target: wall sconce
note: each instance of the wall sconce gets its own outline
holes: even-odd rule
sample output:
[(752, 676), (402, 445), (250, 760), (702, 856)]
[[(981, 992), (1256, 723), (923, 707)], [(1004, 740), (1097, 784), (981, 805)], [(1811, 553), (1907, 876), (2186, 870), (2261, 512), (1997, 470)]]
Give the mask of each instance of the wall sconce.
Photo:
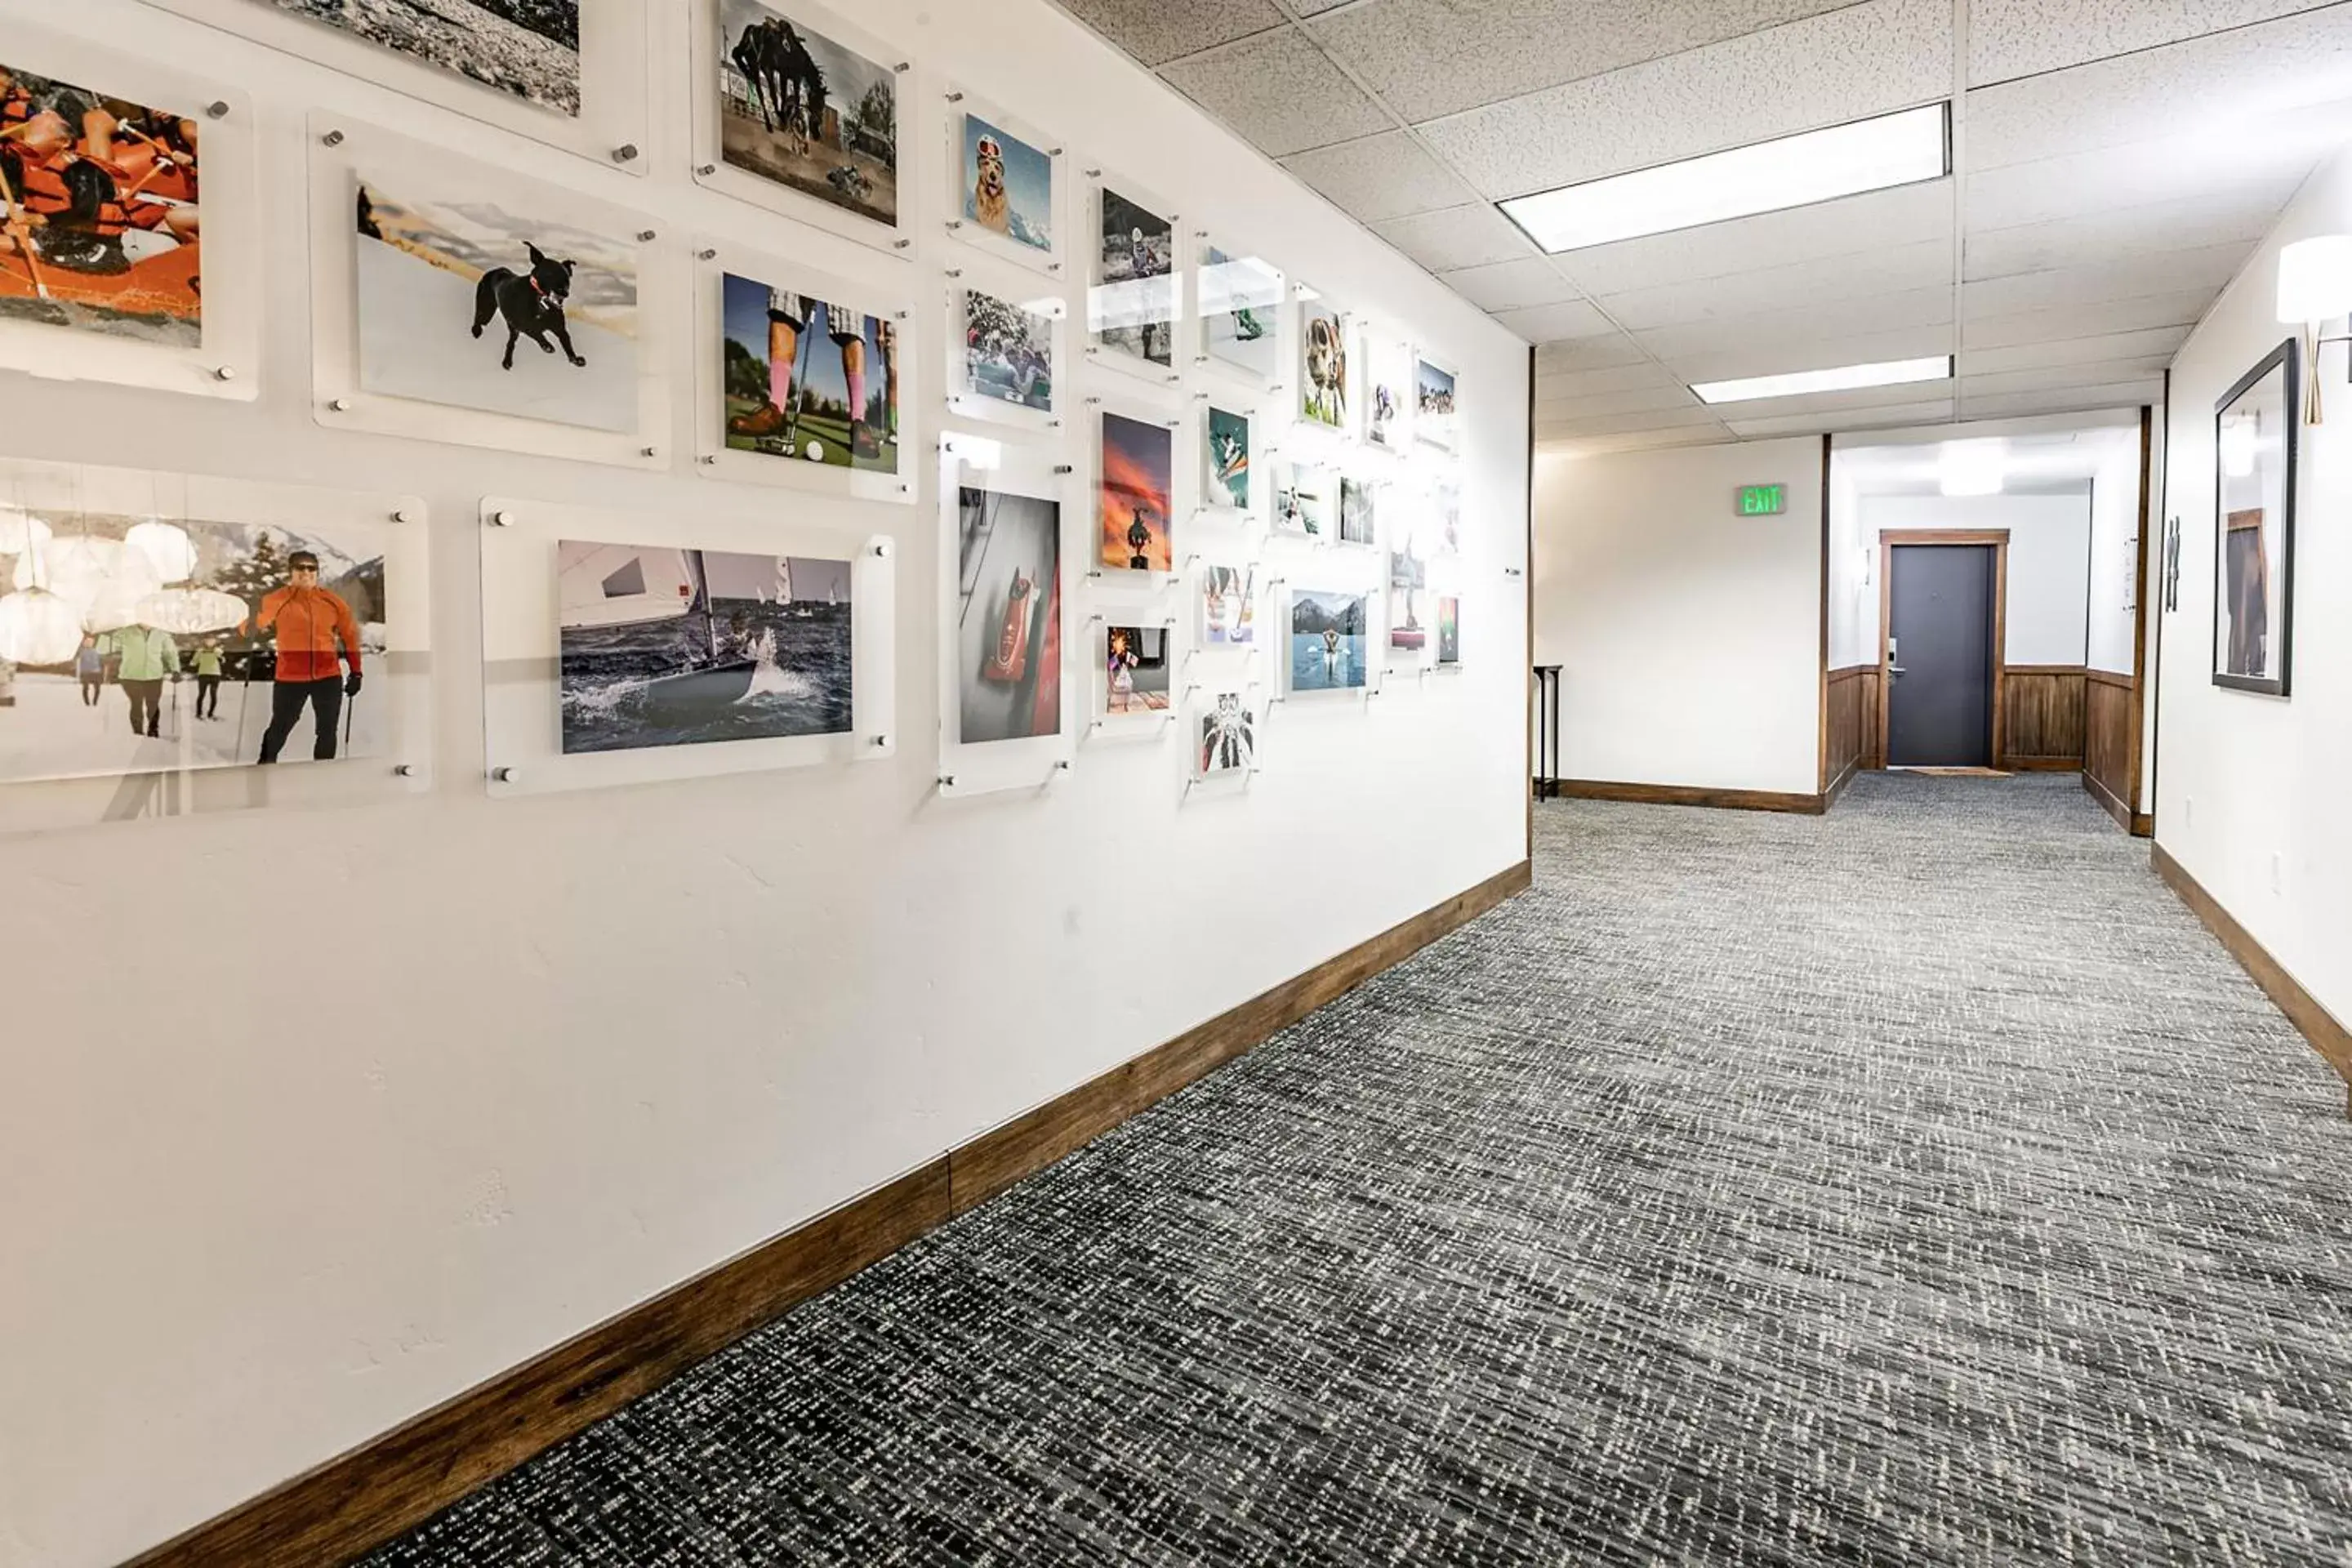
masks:
[(2321, 385), (2317, 356), (2322, 343), (2352, 341), (2345, 337), (2321, 337), (2321, 326), (2327, 321), (2352, 313), (2352, 236), (2326, 236), (2299, 241), (2284, 247), (2279, 258), (2277, 321), (2304, 328), (2306, 356), (2310, 363), (2304, 417), (2307, 424), (2319, 425), (2323, 420)]

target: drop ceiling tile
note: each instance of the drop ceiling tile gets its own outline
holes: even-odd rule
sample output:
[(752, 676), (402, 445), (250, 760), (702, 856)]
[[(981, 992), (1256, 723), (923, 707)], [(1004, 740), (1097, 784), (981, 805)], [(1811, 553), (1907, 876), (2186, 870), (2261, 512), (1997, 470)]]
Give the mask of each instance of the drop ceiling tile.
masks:
[(1562, 340), (1619, 334), (1606, 318), (1589, 301), (1572, 300), (1496, 312), (1493, 318), (1502, 325), (1531, 343), (1548, 343)]
[(2236, 243), (2249, 249), (2269, 231), (2281, 208), (2266, 188), (2249, 195), (2221, 193), (2004, 228), (1984, 229), (1970, 216), (1971, 230), (1965, 241), (1964, 276), (1971, 280), (2074, 266), (2143, 254)]
[(1302, 180), (1359, 220), (1372, 223), (1460, 205), (1475, 198), (1475, 193), (1403, 131), (1392, 131), (1281, 159), (1282, 163)]
[(2263, 121), (2281, 111), (2352, 100), (2352, 7), (2338, 6), (1970, 92), (1967, 101), (1966, 157), (1969, 169), (1978, 171), (2081, 151), (2199, 134), (2231, 141), (2254, 141)]
[(1537, 249), (1521, 230), (1490, 205), (1481, 203), (1372, 223), (1372, 231), (1433, 272), (1443, 272), (1534, 256)]
[(1545, 367), (1544, 351), (1538, 353), (1534, 393), (1538, 402), (1647, 388), (1684, 389), (1682, 380), (1651, 361), (1592, 370), (1557, 370)]
[(1558, 422), (1616, 414), (1701, 407), (1694, 395), (1677, 383), (1577, 396), (1546, 398), (1539, 392), (1533, 410), (1537, 423)]
[(1343, 75), (1303, 33), (1293, 27), (1267, 33), (1162, 68), (1162, 77), (1267, 153), (1277, 157), (1369, 136), (1394, 124), (1389, 114)]
[(1738, 37), (1842, 6), (1849, 0), (1367, 0), (1318, 23), (1310, 30), (1407, 120), (1420, 121)]
[(1935, 381), (1896, 385), (1806, 394), (1708, 405), (1724, 420), (1751, 420), (1783, 416), (1818, 416), (1850, 413), (1944, 399), (1948, 401), (1956, 394), (1956, 383), (1947, 376)]
[(1909, 106), (1949, 94), (1951, 79), (1950, 0), (1866, 0), (1842, 9), (1426, 123), (1421, 129), (1430, 143), (1490, 198), (1526, 194)]
[(1161, 0), (1057, 0), (1064, 9), (1150, 67), (1283, 25), (1286, 19), (1271, 0), (1186, 0), (1181, 5), (1170, 5)]
[(2161, 5), (2147, 0), (1969, 0), (1969, 82), (1974, 86), (2053, 70), (2322, 7), (2335, 0), (2176, 0)]
[(2056, 367), (2114, 361), (2157, 358), (2168, 363), (2189, 334), (2191, 327), (2181, 325), (2049, 342), (2035, 342), (1998, 348), (1970, 348), (1960, 355), (1959, 367), (1964, 379), (1973, 375), (2047, 367)]
[(1536, 428), (1541, 436), (1573, 437), (1616, 435), (1642, 431), (1713, 427), (1721, 428), (1719, 413), (1696, 405), (1684, 408), (1597, 416), (1569, 419), (1538, 420)]
[(1581, 458), (1630, 451), (1719, 444), (1732, 439), (1730, 431), (1720, 424), (1680, 429), (1642, 431), (1609, 436), (1548, 439), (1539, 428), (1536, 434), (1536, 446), (1548, 456)]
[(1538, 344), (1533, 357), (1537, 376), (1570, 375), (1607, 370), (1657, 369), (1643, 350), (1625, 334), (1612, 331), (1605, 333)]
[(2315, 151), (2298, 139), (2217, 143), (2201, 136), (2178, 138), (2013, 164), (1967, 175), (1965, 210), (1970, 233), (2071, 219), (2174, 201), (2269, 202), (2281, 210), (2315, 162)]
[(2058, 390), (2000, 395), (1979, 397), (1964, 394), (1960, 401), (1961, 416), (1969, 419), (2015, 417), (2043, 414), (2100, 411), (2136, 407), (2162, 402), (2165, 384), (2158, 379)]
[(1997, 395), (2160, 380), (2173, 357), (2168, 353), (2132, 359), (2013, 370), (1990, 374), (1963, 374), (1959, 383), (1962, 396), (1972, 399), (1981, 395)]
[(1727, 422), (1732, 432), (1745, 439), (1800, 434), (1901, 427), (1949, 421), (1955, 416), (1956, 404), (1951, 397), (1854, 410), (1731, 419)]
[[(1634, 332), (1634, 337), (1657, 358), (1678, 371), (1685, 370), (1685, 360), (1727, 351), (1750, 350), (1768, 363), (1756, 371), (1731, 374), (1774, 374), (1860, 363), (1851, 359), (1823, 356), (1814, 345), (1838, 338), (1916, 328), (1948, 328), (1954, 307), (1953, 289), (1948, 286), (1814, 305), (1706, 323), (1686, 324)], [(1907, 356), (1873, 355), (1872, 360)], [(1942, 351), (1921, 348), (1920, 354)]]
[(1755, 342), (1724, 333), (1664, 359), (1669, 370), (1689, 382), (1697, 383), (1927, 357), (1953, 352), (1957, 329), (1947, 320), (1939, 323), (1841, 333), (1814, 321), (1808, 335), (1790, 341)]
[(1553, 304), (1580, 298), (1578, 289), (1539, 257), (1447, 272), (1440, 279), (1479, 307), (1492, 312)]
[(1717, 322), (1880, 294), (1951, 286), (1954, 261), (1951, 241), (1946, 238), (1607, 295), (1597, 301), (1625, 330), (1639, 331), (1686, 323)]
[(1963, 289), (1963, 321), (1969, 321), (2062, 306), (2089, 305), (2201, 289), (2215, 294), (2234, 276), (2252, 250), (2251, 245), (2235, 243), (2190, 250), (2159, 252), (2087, 266), (2014, 274), (1968, 282)]
[(2211, 304), (2215, 290), (2196, 290), (2089, 304), (2079, 304), (1972, 320), (1964, 324), (1961, 338), (1963, 350), (1991, 349), (2160, 328), (2193, 325)]
[(1938, 181), (1562, 253), (1554, 263), (1594, 297), (1837, 257), (1884, 247), (1934, 240), (1949, 247), (1956, 195), (1950, 180)]

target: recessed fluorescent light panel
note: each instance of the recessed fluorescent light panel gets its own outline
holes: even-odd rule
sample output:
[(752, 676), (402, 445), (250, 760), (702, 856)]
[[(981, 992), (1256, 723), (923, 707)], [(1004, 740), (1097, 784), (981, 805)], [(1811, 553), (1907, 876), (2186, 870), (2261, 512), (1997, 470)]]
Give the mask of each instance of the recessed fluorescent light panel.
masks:
[(1547, 252), (1557, 253), (1944, 177), (1950, 172), (1948, 103), (1938, 103), (1504, 201), (1500, 207)]
[(1692, 384), (1692, 391), (1703, 403), (1716, 404), (1860, 389), (1949, 379), (1953, 374), (1953, 357), (1948, 354), (1911, 360), (1861, 364), (1820, 370)]

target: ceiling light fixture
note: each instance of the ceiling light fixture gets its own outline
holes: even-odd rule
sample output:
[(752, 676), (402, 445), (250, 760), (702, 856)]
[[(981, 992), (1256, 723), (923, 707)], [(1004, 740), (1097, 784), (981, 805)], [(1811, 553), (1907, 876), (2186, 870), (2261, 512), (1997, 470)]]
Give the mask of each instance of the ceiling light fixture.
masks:
[(2277, 320), (2283, 324), (2303, 327), (2305, 356), (2309, 363), (2304, 414), (2306, 424), (2318, 425), (2324, 420), (2317, 355), (2323, 344), (2345, 340), (2339, 337), (2323, 337), (2321, 328), (2326, 321), (2352, 313), (2352, 236), (2324, 236), (2291, 243), (2282, 249), (2277, 265)]
[(1937, 103), (1506, 200), (1500, 208), (1547, 252), (1556, 253), (1942, 178), (1950, 173), (1949, 105)]
[(1949, 379), (1953, 374), (1953, 356), (1947, 354), (1904, 361), (1885, 362), (1717, 382), (1693, 384), (1691, 389), (1705, 404), (1716, 404), (1860, 389)]

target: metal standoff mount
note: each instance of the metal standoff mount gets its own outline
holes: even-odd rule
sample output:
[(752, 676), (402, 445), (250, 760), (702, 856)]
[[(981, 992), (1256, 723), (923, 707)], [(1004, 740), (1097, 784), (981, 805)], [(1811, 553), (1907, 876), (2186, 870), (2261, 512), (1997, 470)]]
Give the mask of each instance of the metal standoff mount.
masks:
[(493, 781), (501, 784), (513, 784), (519, 782), (520, 777), (519, 770), (510, 766), (499, 766), (491, 770), (491, 777)]
[(488, 520), (492, 527), (505, 528), (512, 526), (515, 521), (514, 513), (502, 509), (492, 512)]
[(635, 143), (625, 143), (612, 150), (611, 156), (613, 161), (617, 163), (625, 163), (635, 160), (639, 155), (639, 150)]
[(887, 733), (874, 735), (871, 740), (872, 745), (877, 749), (887, 748), (890, 745), (891, 738)]
[(395, 765), (393, 770), (394, 776), (404, 778), (414, 778), (418, 772), (414, 764), (403, 763)]
[(937, 779), (938, 785), (943, 789), (950, 789), (955, 787), (957, 781), (956, 776), (952, 774), (940, 774)]
[(338, 129), (331, 129), (322, 135), (320, 140), (325, 146), (333, 147), (341, 145), (345, 139), (344, 132)]
[(207, 105), (205, 112), (209, 118), (217, 119), (226, 118), (230, 111), (228, 104), (223, 100), (215, 100)]
[(213, 373), (215, 379), (224, 383), (234, 381), (237, 375), (234, 366), (224, 364), (215, 368)]

